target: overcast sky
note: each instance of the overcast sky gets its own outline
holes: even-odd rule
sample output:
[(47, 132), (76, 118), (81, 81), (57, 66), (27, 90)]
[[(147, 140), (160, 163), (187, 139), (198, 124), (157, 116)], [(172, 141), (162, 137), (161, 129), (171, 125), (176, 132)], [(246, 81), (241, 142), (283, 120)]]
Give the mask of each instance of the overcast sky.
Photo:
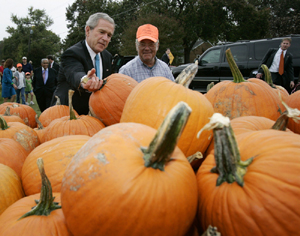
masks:
[(65, 17), (67, 7), (72, 4), (76, 0), (47, 0), (49, 1), (41, 0), (0, 0), (1, 6), (2, 6), (0, 14), (0, 41), (4, 38), (10, 36), (6, 31), (7, 26), (11, 26), (15, 28), (17, 27), (11, 20), (11, 16), (12, 14), (16, 15), (20, 18), (25, 18), (28, 14), (28, 8), (32, 6), (35, 9), (45, 10), (47, 15), (54, 21), (54, 24), (47, 28), (56, 34), (63, 40), (67, 35), (66, 16)]

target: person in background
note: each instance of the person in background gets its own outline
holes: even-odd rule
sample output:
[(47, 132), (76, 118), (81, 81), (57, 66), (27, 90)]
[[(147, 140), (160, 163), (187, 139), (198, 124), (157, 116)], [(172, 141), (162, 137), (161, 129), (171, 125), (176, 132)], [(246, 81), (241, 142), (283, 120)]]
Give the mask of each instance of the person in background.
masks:
[(47, 58), (43, 58), (41, 61), (41, 67), (38, 68), (34, 70), (34, 74), (32, 82), (33, 90), (34, 93), (36, 97), (37, 102), (41, 112), (42, 112), (50, 106), (53, 94), (56, 88), (57, 82), (57, 75), (56, 71), (50, 68), (48, 68), (49, 63)]
[(2, 79), (4, 68), (4, 64), (5, 60), (3, 59), (2, 59), (0, 67), (0, 77), (1, 79), (0, 84), (2, 84)]
[(167, 48), (161, 59), (163, 61), (164, 61), (169, 67), (170, 63), (169, 55), (171, 51), (170, 52), (170, 48)]
[(114, 20), (110, 16), (105, 13), (95, 13), (89, 17), (86, 23), (85, 32), (86, 37), (85, 40), (81, 41), (67, 49), (61, 56), (61, 63), (58, 78), (58, 83), (56, 91), (55, 90), (51, 104), (55, 105), (56, 100), (55, 96), (59, 97), (62, 105), (68, 105), (68, 90), (72, 88), (75, 92), (72, 98), (72, 103), (75, 111), (80, 115), (89, 113), (89, 98), (92, 92), (99, 90), (103, 83), (103, 79), (110, 75), (112, 72), (112, 56), (106, 49), (114, 32), (115, 26)]
[(54, 57), (52, 55), (48, 55), (47, 57), (49, 62), (49, 68), (50, 68), (54, 69), (57, 73), (58, 75), (59, 69), (59, 64), (54, 61)]
[(138, 83), (150, 77), (161, 76), (169, 79), (173, 81), (175, 80), (167, 64), (162, 61), (155, 56), (157, 52), (159, 47), (159, 42), (158, 38), (159, 34), (157, 27), (150, 24), (146, 24), (139, 27), (136, 34), (136, 49), (139, 55), (120, 68), (119, 73), (127, 75), (135, 79)]
[(13, 76), (11, 69), (13, 66), (13, 60), (9, 58), (9, 59), (6, 60), (4, 64), (4, 68), (2, 82), (2, 96), (4, 100), (6, 103), (9, 98), (11, 103), (15, 101), (16, 93), (15, 89), (17, 89), (17, 87), (13, 82), (12, 80)]
[[(293, 57), (291, 53), (287, 52), (287, 49), (290, 47), (291, 43), (291, 39), (289, 38), (283, 38), (279, 49), (277, 48), (272, 48), (268, 50), (268, 51), (262, 60), (257, 74), (256, 77), (257, 78), (261, 79), (263, 74), (263, 70), (261, 67), (262, 64), (265, 64), (269, 69), (271, 73), (273, 83), (277, 85), (279, 85), (283, 87), (290, 93), (295, 84), (294, 83), (293, 61)], [(281, 63), (282, 60), (282, 65)]]
[(22, 65), (23, 64), (19, 63), (17, 65), (17, 71), (13, 74), (14, 78), (13, 81), (14, 83), (17, 87), (16, 91), (17, 97), (16, 102), (19, 103), (20, 103), (20, 96), (21, 94), (22, 104), (26, 104), (25, 97), (25, 91), (26, 81), (25, 74), (22, 70)]
[[(34, 96), (32, 86), (32, 81), (30, 77), (30, 73), (28, 72), (27, 71), (25, 75), (26, 79), (25, 95), (25, 101), (26, 105), (34, 105), (33, 98), (33, 94)], [(31, 96), (31, 100), (29, 104), (27, 101), (28, 101), (28, 94), (32, 95)]]
[(32, 77), (33, 73), (33, 69), (32, 64), (28, 63), (27, 62), (27, 57), (23, 56), (25, 57), (22, 57), (22, 65), (23, 71), (24, 73), (29, 72), (30, 72)]

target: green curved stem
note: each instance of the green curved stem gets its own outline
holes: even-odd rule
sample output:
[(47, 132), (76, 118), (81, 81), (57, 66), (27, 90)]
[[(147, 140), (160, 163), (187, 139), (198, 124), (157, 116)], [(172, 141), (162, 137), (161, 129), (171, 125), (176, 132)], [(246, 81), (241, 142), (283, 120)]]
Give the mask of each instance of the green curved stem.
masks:
[(246, 82), (246, 81), (243, 77), (243, 76), (240, 71), (232, 55), (230, 48), (229, 47), (226, 51), (226, 57), (232, 73), (233, 77), (233, 82), (236, 83)]
[(178, 84), (180, 84), (187, 88), (188, 88), (190, 84), (194, 78), (198, 70), (198, 60), (196, 60), (196, 62), (186, 67), (177, 77), (175, 81)]
[(69, 104), (70, 116), (70, 120), (75, 120), (77, 119), (75, 114), (74, 111), (72, 104), (72, 97), (74, 93), (74, 90), (69, 90), (69, 94), (68, 92), (69, 98)]
[(62, 207), (56, 202), (54, 202), (55, 197), (53, 197), (51, 184), (48, 178), (45, 173), (43, 160), (42, 158), (38, 158), (37, 160), (37, 164), (40, 172), (42, 181), (42, 185), (40, 197), (40, 200), (35, 202), (37, 205), (30, 211), (25, 214), (18, 219), (19, 220), (20, 220), (26, 217), (34, 215), (42, 215), (46, 216), (50, 214), (53, 210), (59, 209)]
[(177, 144), (179, 138), (186, 124), (188, 118), (191, 112), (191, 108), (184, 102), (179, 102), (167, 115), (164, 120), (160, 127), (159, 127), (155, 136), (150, 144), (148, 148), (141, 148), (144, 154), (145, 166), (147, 167), (151, 167), (155, 169), (159, 169), (163, 171), (165, 165), (171, 158), (171, 156)]
[(9, 128), (9, 125), (8, 127), (7, 123), (4, 118), (0, 115), (0, 128), (1, 130), (5, 130)]
[(273, 84), (273, 83), (272, 79), (271, 74), (268, 68), (265, 64), (262, 64), (261, 67), (262, 68), (264, 72), (264, 76), (265, 82), (267, 82), (271, 87), (276, 88)]

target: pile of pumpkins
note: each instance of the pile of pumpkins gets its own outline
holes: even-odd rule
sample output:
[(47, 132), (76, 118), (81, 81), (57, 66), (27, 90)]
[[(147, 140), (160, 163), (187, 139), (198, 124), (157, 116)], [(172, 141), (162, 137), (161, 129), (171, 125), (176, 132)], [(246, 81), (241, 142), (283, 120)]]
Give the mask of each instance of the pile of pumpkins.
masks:
[(264, 66), (267, 82), (253, 78), (244, 80), (228, 50), (227, 56), (233, 75), (233, 81), (224, 81), (214, 86), (204, 95), (188, 88), (197, 65), (190, 66), (174, 82), (162, 77), (149, 78), (140, 83), (125, 75), (113, 74), (107, 78), (104, 86), (90, 97), (90, 114), (79, 116), (72, 106), (73, 90), (69, 92), (69, 106), (60, 105), (58, 97), (56, 105), (47, 109), (38, 117), (30, 106), (13, 103), (0, 104), (0, 236), (30, 235), (119, 236), (139, 236), (143, 235), (174, 236), (221, 235), (229, 236), (272, 235), (297, 235), (299, 231), (300, 209), (300, 137), (299, 108), (300, 90), (290, 95), (283, 89), (271, 84), (268, 69)]

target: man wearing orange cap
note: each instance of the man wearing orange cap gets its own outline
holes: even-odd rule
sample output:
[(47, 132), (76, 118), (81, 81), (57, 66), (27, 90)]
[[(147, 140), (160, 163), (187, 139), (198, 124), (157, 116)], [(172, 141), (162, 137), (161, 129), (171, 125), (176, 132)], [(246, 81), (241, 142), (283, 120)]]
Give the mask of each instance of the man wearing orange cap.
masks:
[(155, 56), (157, 52), (159, 47), (159, 42), (158, 37), (159, 33), (157, 27), (150, 24), (146, 24), (139, 27), (136, 34), (136, 49), (139, 55), (120, 68), (119, 73), (127, 75), (135, 79), (138, 83), (150, 77), (160, 76), (165, 77), (173, 81), (175, 80), (167, 64), (162, 61)]

